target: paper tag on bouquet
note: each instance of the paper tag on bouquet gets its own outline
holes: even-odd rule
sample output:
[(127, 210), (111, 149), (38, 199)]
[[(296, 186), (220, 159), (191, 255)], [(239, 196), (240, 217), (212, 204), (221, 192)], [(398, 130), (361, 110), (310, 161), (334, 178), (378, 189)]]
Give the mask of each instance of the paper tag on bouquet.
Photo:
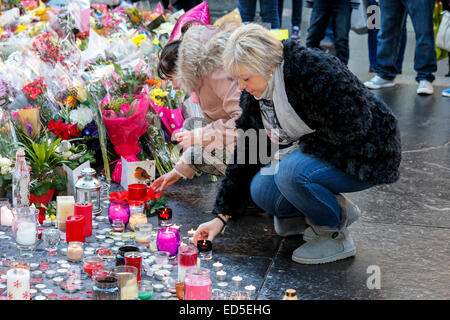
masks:
[(121, 157), (122, 166), (121, 185), (126, 191), (128, 189), (128, 185), (133, 184), (143, 184), (150, 185), (155, 179), (156, 169), (155, 164), (155, 160), (138, 161), (132, 162), (128, 162), (125, 158)]
[(273, 29), (269, 31), (272, 32), (276, 37), (277, 35), (278, 40), (280, 40), (280, 41), (289, 39), (289, 33), (287, 29)]
[(67, 185), (67, 195), (75, 195), (75, 185), (81, 175), (81, 171), (86, 168), (90, 168), (90, 162), (86, 161), (73, 170), (64, 164), (63, 163), (63, 168), (64, 172), (66, 172), (68, 180)]

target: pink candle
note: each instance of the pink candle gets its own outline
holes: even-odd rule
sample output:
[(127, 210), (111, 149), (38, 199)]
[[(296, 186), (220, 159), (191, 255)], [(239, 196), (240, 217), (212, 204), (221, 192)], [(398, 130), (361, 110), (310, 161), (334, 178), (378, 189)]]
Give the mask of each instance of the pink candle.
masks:
[(197, 249), (193, 246), (181, 246), (179, 247), (178, 266), (178, 281), (180, 282), (184, 282), (185, 276), (188, 269), (193, 268), (197, 266), (197, 260), (198, 256)]
[(158, 231), (157, 238), (157, 247), (158, 251), (165, 251), (169, 252), (171, 256), (173, 256), (177, 255), (179, 244), (180, 246), (180, 236), (178, 230), (174, 228), (166, 227), (168, 228), (162, 228)]
[(211, 285), (210, 272), (208, 269), (195, 267), (187, 271), (184, 283), (184, 300), (211, 300)]

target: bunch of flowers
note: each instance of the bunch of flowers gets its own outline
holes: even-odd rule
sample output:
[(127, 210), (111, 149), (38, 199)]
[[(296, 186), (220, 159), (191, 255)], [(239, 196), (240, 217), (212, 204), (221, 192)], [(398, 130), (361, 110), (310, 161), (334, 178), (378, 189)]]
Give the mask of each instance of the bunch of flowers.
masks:
[(3, 197), (7, 189), (11, 188), (12, 175), (11, 177), (12, 165), (12, 161), (7, 157), (1, 157), (0, 155), (0, 169), (1, 167), (0, 174), (0, 193)]
[(131, 25), (134, 27), (141, 25), (143, 21), (142, 17), (138, 9), (136, 8), (127, 8), (126, 11), (126, 13), (129, 19)]
[(15, 97), (15, 93), (8, 81), (1, 79), (0, 80), (0, 108), (2, 108), (6, 110), (9, 105), (14, 99)]
[(40, 77), (29, 83), (23, 87), (23, 91), (27, 98), (33, 100), (37, 100), (38, 97), (44, 93), (47, 86), (43, 81), (43, 77)]
[(73, 124), (65, 124), (62, 120), (54, 121), (53, 120), (49, 122), (48, 129), (54, 134), (59, 137), (63, 140), (69, 140), (73, 138), (81, 136), (80, 135), (80, 131), (78, 127), (77, 123)]

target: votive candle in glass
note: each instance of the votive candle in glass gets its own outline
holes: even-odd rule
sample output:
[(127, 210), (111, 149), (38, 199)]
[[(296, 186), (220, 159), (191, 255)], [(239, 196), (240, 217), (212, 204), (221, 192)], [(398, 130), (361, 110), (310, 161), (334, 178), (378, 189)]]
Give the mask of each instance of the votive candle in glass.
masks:
[(83, 267), (85, 272), (92, 276), (93, 269), (94, 270), (103, 269), (104, 265), (104, 261), (100, 258), (96, 256), (88, 256), (90, 257), (86, 257), (83, 262), (84, 262)]
[(119, 249), (116, 255), (116, 262), (115, 264), (116, 266), (125, 265), (125, 259), (124, 257), (125, 253), (130, 252), (139, 252), (139, 248), (138, 248), (135, 246), (129, 245), (125, 245), (127, 246), (123, 246), (119, 247)]
[(162, 228), (158, 231), (157, 238), (157, 245), (158, 251), (165, 251), (169, 252), (171, 256), (173, 256), (177, 255), (178, 249), (179, 246), (181, 241), (179, 233), (177, 229), (166, 227), (167, 228)]
[(157, 209), (158, 220), (158, 224), (163, 227), (171, 226), (172, 225), (171, 220), (172, 222), (172, 210), (171, 208), (163, 207), (165, 208), (161, 208)]
[(7, 296), (9, 300), (31, 300), (30, 287), (30, 272), (28, 269), (21, 266), (16, 266), (7, 271)]
[(211, 300), (211, 287), (212, 283), (210, 277), (210, 272), (207, 268), (195, 267), (187, 270), (184, 283), (184, 293), (183, 300)]
[(193, 246), (181, 246), (179, 247), (178, 258), (178, 282), (184, 282), (186, 271), (189, 269), (197, 266), (197, 260), (198, 256), (197, 249)]
[(212, 242), (209, 240), (203, 239), (205, 240), (198, 240), (197, 243), (197, 248), (199, 252), (199, 254), (200, 260), (207, 261), (211, 260), (212, 258)]
[(136, 267), (138, 269), (137, 280), (138, 281), (142, 280), (141, 279), (141, 272), (142, 260), (142, 256), (140, 252), (135, 251), (133, 252), (129, 252), (125, 253), (124, 257), (125, 259), (125, 265), (128, 265)]
[(67, 250), (67, 259), (72, 262), (77, 262), (81, 261), (83, 254), (83, 244), (82, 242), (74, 241), (73, 242), (69, 242)]
[(143, 245), (149, 245), (151, 239), (152, 231), (152, 225), (148, 223), (144, 223), (146, 224), (137, 224), (135, 227), (135, 241)]
[(127, 201), (123, 200), (112, 200), (109, 206), (108, 211), (108, 217), (111, 224), (115, 219), (120, 219), (124, 222), (125, 226), (126, 227), (129, 221), (130, 215), (130, 211), (129, 206)]
[(128, 200), (140, 200), (140, 201), (144, 200), (147, 194), (147, 186), (143, 184), (131, 184), (129, 185), (128, 186)]
[(130, 212), (130, 217), (129, 224), (130, 228), (134, 231), (137, 224), (145, 223), (149, 222), (147, 217), (144, 213), (145, 204), (144, 201), (134, 200), (129, 200)]

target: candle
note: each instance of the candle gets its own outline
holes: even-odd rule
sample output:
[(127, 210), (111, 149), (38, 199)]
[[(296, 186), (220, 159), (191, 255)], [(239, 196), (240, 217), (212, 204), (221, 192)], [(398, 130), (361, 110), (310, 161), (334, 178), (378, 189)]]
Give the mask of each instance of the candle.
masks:
[(169, 276), (172, 273), (168, 270), (163, 269), (156, 271), (154, 274), (155, 278), (160, 281), (164, 280), (164, 278)]
[(82, 259), (83, 251), (83, 247), (81, 242), (80, 242), (74, 241), (76, 242), (70, 242), (67, 251), (67, 259), (73, 262), (76, 262), (81, 260)]
[[(135, 231), (135, 226), (138, 224), (146, 224), (148, 221), (147, 216), (144, 214), (131, 214), (130, 220), (129, 221), (129, 225), (132, 230)], [(130, 208), (131, 210), (131, 207)]]
[(128, 200), (140, 200), (140, 201), (144, 200), (147, 194), (147, 186), (143, 184), (131, 184), (129, 185), (128, 186)]
[(166, 227), (171, 225), (172, 213), (172, 209), (170, 208), (165, 207), (163, 208), (157, 209), (158, 218), (158, 222), (160, 226)]
[(154, 284), (153, 287), (155, 292), (162, 292), (164, 289), (164, 285), (160, 284)]
[(28, 269), (17, 267), (7, 270), (7, 296), (9, 300), (31, 300), (30, 287), (30, 272)]
[(210, 272), (208, 269), (196, 267), (188, 270), (185, 277), (184, 286), (185, 291), (184, 294), (184, 300), (210, 300), (211, 296), (211, 285)]
[(129, 206), (127, 201), (123, 200), (112, 200), (109, 206), (108, 211), (108, 217), (111, 224), (114, 219), (120, 219), (124, 222), (125, 226), (126, 227), (129, 221), (130, 215), (130, 211)]
[(256, 289), (256, 287), (252, 285), (247, 285), (249, 286), (245, 286), (245, 289), (249, 296), (251, 296), (255, 293)]
[(71, 216), (67, 218), (66, 223), (66, 239), (67, 243), (74, 241), (83, 242), (85, 242), (84, 219), (86, 218), (83, 216), (80, 215), (76, 216)]
[(169, 252), (171, 256), (173, 256), (177, 255), (179, 244), (180, 246), (180, 236), (178, 230), (168, 227), (166, 228), (162, 228), (158, 231), (157, 238), (157, 247), (159, 251), (165, 251)]
[(199, 255), (201, 260), (205, 260), (207, 261), (212, 259), (212, 242), (209, 240), (203, 239), (205, 240), (201, 240), (197, 241), (197, 248), (199, 252)]
[(152, 234), (152, 225), (147, 223), (148, 224), (139, 224), (135, 226), (135, 241), (138, 242), (143, 245), (147, 245), (150, 243), (150, 239)]
[(185, 276), (188, 269), (192, 268), (197, 266), (197, 256), (198, 258), (197, 249), (193, 246), (180, 246), (178, 256), (178, 281), (180, 282), (184, 282)]
[(16, 241), (18, 245), (27, 246), (31, 246), (35, 244), (37, 239), (37, 231), (36, 224), (32, 222), (25, 221), (23, 222), (19, 222), (17, 225)]
[(135, 246), (121, 246), (123, 247), (119, 247), (118, 253), (116, 255), (116, 262), (115, 264), (116, 266), (125, 265), (125, 261), (124, 256), (126, 252), (135, 252), (135, 251), (139, 252), (139, 249)]
[(234, 276), (232, 279), (232, 282), (233, 286), (237, 288), (240, 287), (240, 286), (242, 282), (242, 277), (238, 276)]
[(58, 228), (61, 232), (66, 230), (66, 220), (69, 216), (73, 216), (74, 214), (74, 205), (75, 201), (73, 196), (57, 196), (57, 216)]
[(190, 237), (194, 237), (196, 231), (192, 228), (188, 231), (188, 236)]
[(87, 237), (92, 235), (92, 203), (86, 203), (76, 202), (74, 206), (74, 215), (77, 216), (84, 216), (84, 235)]
[(220, 270), (216, 272), (216, 277), (218, 281), (225, 281), (226, 279), (226, 277), (227, 273), (225, 271), (221, 270)]
[(125, 228), (125, 224), (124, 224), (123, 220), (119, 219), (114, 219), (111, 225), (114, 232), (123, 232)]
[(4, 206), (2, 207), (1, 208), (1, 225), (7, 226), (11, 226), (12, 224), (13, 218), (13, 214), (11, 210), (8, 207)]
[(217, 262), (213, 264), (213, 270), (217, 272), (218, 271), (222, 270), (223, 264), (218, 261)]
[(132, 266), (136, 267), (138, 271), (137, 276), (137, 281), (140, 281), (141, 279), (142, 256), (140, 253), (136, 251), (134, 252), (129, 252), (125, 253), (124, 257), (125, 259), (125, 265), (128, 266)]
[(104, 265), (104, 263), (102, 259), (98, 257), (94, 256), (88, 256), (90, 257), (86, 257), (84, 260), (83, 268), (85, 272), (92, 276), (93, 271), (95, 270), (99, 270), (103, 269)]

